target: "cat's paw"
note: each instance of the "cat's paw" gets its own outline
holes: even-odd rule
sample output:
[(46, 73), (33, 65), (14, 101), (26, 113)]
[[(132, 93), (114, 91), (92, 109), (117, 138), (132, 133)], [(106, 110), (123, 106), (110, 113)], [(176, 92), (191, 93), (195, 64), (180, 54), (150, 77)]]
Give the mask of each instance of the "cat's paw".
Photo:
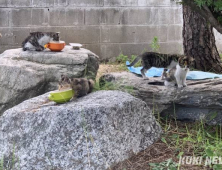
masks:
[(183, 85), (178, 85), (178, 88), (183, 88)]
[(187, 87), (187, 84), (183, 84), (183, 87)]

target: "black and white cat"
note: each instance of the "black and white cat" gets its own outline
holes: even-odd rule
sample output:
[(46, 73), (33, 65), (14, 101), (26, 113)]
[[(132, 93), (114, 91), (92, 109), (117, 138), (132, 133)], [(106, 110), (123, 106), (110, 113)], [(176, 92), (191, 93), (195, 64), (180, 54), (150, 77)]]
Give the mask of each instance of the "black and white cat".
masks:
[(46, 44), (50, 42), (51, 41), (59, 41), (59, 33), (51, 32), (31, 32), (29, 36), (22, 42), (22, 47), (24, 51), (29, 50), (43, 51), (45, 49), (44, 46)]
[[(162, 74), (164, 81), (164, 85), (170, 87), (174, 87), (176, 84), (178, 87), (179, 88), (185, 87), (187, 86), (186, 81), (186, 76), (189, 71), (189, 69), (193, 64), (194, 59), (192, 57), (188, 57), (185, 56), (181, 57), (180, 57), (176, 66), (172, 68), (167, 72), (167, 69), (164, 69), (163, 76)], [(151, 83), (154, 85), (155, 85), (155, 82)], [(151, 84), (150, 82), (149, 84)]]

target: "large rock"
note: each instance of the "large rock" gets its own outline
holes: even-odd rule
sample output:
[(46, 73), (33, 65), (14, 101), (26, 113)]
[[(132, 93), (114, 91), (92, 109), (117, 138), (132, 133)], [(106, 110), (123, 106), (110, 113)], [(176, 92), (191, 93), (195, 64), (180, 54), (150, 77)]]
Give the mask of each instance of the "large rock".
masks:
[(0, 118), (0, 158), (4, 157), (4, 161), (12, 162), (13, 156), (15, 160), (20, 160), (16, 163), (15, 167), (19, 166), (21, 170), (38, 170), (42, 169), (69, 170), (92, 170), (90, 169), (104, 170), (119, 162), (129, 158), (133, 152), (136, 153), (146, 148), (159, 138), (162, 131), (159, 125), (156, 121), (149, 107), (142, 101), (126, 93), (118, 91), (99, 91), (78, 99), (77, 101), (69, 102), (65, 104), (57, 105), (52, 102), (46, 103), (47, 94), (28, 100), (6, 111)]
[(74, 77), (81, 77), (85, 76), (88, 77), (95, 78), (99, 65), (99, 58), (93, 53), (86, 49), (74, 50), (69, 46), (66, 46), (63, 50), (63, 52), (53, 52), (46, 50), (42, 52), (31, 51), (22, 51), (22, 49), (15, 49), (6, 51), (0, 55), (0, 95), (1, 93), (0, 101), (0, 115), (5, 110), (29, 98), (34, 97), (49, 91), (57, 88), (57, 83), (59, 79), (61, 74), (66, 74), (71, 75)]
[(188, 86), (184, 88), (180, 89), (176, 87), (171, 88), (163, 86), (153, 85), (148, 84), (149, 82), (160, 81), (160, 78), (150, 78), (150, 80), (144, 80), (140, 77), (128, 72), (124, 72), (122, 73), (113, 73), (107, 74), (103, 76), (103, 81), (113, 82), (114, 84), (118, 84), (118, 86), (132, 86), (133, 94), (144, 101), (153, 109), (158, 113), (165, 115), (176, 115), (177, 119), (182, 120), (190, 121), (201, 120), (205, 121), (209, 124), (222, 124), (222, 79), (207, 80), (197, 81), (187, 81)]

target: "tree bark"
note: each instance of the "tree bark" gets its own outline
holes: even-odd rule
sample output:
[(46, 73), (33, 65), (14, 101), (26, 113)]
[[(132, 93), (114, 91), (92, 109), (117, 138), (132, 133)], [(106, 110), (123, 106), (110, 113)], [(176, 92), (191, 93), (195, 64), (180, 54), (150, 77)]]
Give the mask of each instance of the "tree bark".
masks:
[(183, 38), (184, 54), (188, 56), (192, 56), (195, 60), (195, 65), (194, 67), (199, 70), (213, 72), (218, 73), (222, 73), (222, 66), (221, 61), (215, 42), (215, 37), (213, 31), (213, 27), (199, 14), (192, 10), (189, 6), (185, 5), (183, 5)]

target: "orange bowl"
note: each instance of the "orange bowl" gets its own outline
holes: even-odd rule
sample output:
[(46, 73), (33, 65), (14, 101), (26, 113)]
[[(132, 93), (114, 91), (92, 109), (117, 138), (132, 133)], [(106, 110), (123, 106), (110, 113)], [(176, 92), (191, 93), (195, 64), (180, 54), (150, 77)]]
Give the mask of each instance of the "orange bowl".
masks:
[(44, 46), (46, 47), (44, 48), (48, 48), (52, 51), (57, 51), (57, 52), (62, 50), (65, 46), (65, 42), (63, 41), (59, 41), (57, 42), (50, 42)]

